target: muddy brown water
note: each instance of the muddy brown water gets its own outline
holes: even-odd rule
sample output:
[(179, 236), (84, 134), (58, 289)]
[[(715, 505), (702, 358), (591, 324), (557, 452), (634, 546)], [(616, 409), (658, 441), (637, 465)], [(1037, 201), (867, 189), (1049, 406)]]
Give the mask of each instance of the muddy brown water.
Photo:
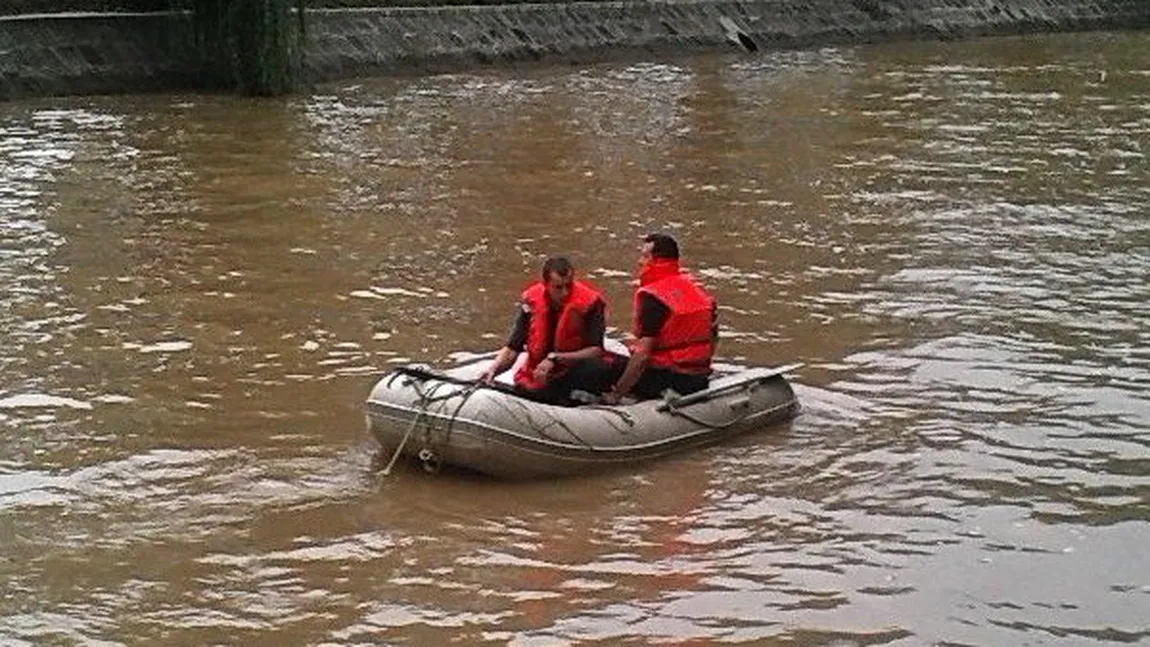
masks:
[[(58, 99), (0, 104), (0, 599), (0, 642), (7, 644), (439, 644), (1080, 645), (1150, 641), (1150, 88), (1150, 34), (1126, 32), (890, 45), (594, 65), (489, 69), (453, 75), (340, 83), (282, 101), (182, 95)], [(367, 389), (390, 365), (419, 360), (441, 365), (498, 346), (510, 327), (515, 297), (545, 253), (566, 252), (612, 298), (611, 325), (626, 329), (636, 239), (650, 229), (670, 230), (722, 303), (723, 361), (753, 364), (805, 363), (793, 380), (805, 409), (793, 423), (677, 458), (587, 478), (512, 484), (402, 470), (381, 479), (362, 415)]]

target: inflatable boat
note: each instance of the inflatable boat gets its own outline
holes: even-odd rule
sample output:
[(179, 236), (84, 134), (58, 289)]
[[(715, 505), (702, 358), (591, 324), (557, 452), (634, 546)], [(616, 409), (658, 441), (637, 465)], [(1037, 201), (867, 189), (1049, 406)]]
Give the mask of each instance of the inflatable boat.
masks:
[(664, 398), (610, 406), (595, 404), (567, 407), (539, 403), (516, 395), (510, 384), (483, 385), (476, 381), (487, 362), (477, 362), (440, 372), (420, 364), (398, 367), (378, 381), (366, 402), (369, 430), (383, 448), (382, 456), (391, 458), (383, 472), (387, 473), (401, 456), (413, 457), (431, 472), (450, 465), (502, 478), (519, 479), (572, 475), (639, 462), (711, 443), (753, 429), (764, 428), (792, 418), (800, 407), (785, 375), (801, 365), (744, 369), (714, 376), (707, 390), (683, 396), (667, 392)]

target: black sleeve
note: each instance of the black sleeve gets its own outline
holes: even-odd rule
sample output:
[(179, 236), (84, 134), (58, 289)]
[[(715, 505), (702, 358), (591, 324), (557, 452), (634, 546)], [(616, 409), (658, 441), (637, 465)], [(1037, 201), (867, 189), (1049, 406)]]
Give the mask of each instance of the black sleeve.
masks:
[(655, 297), (648, 293), (644, 292), (640, 296), (640, 337), (656, 337), (670, 316), (670, 309)]
[(518, 308), (518, 314), (512, 331), (505, 345), (518, 353), (524, 350), (530, 325), (531, 312), (521, 305)]
[(602, 300), (598, 300), (589, 310), (585, 320), (584, 337), (584, 342), (585, 346), (596, 346), (603, 347), (606, 328), (605, 309), (605, 304)]

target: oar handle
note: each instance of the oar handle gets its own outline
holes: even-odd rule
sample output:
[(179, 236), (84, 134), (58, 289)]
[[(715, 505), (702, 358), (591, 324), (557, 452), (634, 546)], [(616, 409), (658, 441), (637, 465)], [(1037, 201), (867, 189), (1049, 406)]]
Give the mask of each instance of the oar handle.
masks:
[(758, 384), (780, 376), (785, 373), (801, 368), (804, 364), (790, 364), (755, 374), (744, 380), (737, 381), (731, 384), (720, 387), (715, 387), (687, 395), (676, 397), (660, 405), (656, 409), (662, 413), (670, 409), (684, 407), (736, 390), (743, 389), (752, 384)]
[(445, 382), (462, 385), (473, 385), (479, 381), (474, 379), (469, 380), (455, 377), (436, 370), (419, 366), (410, 365), (395, 368), (394, 372), (410, 376), (422, 380), (432, 379)]

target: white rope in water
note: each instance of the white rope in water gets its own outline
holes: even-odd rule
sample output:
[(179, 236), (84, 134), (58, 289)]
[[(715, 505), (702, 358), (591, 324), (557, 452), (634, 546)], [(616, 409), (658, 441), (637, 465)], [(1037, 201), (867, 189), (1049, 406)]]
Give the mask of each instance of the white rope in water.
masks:
[(412, 433), (418, 424), (426, 409), (425, 404), (417, 413), (410, 426), (409, 426), (396, 450), (387, 465), (381, 472), (384, 477), (388, 476), (403, 450)]
[(392, 457), (382, 472), (382, 476), (388, 476), (403, 450), (411, 435), (419, 423), (432, 401), (431, 394), (427, 394), (420, 388), (419, 383), (413, 380), (411, 384), (419, 397), (420, 403), (420, 407), (411, 423), (405, 433)]

